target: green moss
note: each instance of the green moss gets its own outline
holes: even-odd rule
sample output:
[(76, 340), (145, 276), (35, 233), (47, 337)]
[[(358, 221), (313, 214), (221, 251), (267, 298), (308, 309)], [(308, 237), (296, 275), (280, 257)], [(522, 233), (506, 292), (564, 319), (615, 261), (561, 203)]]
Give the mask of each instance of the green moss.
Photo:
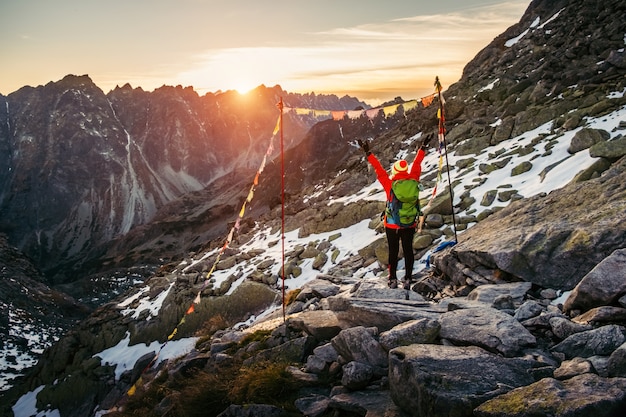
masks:
[(496, 399), (485, 402), (479, 408), (481, 412), (497, 414), (499, 415), (506, 414), (514, 415), (521, 412), (527, 408), (526, 397), (523, 392), (517, 393), (509, 393), (501, 396)]
[(570, 236), (564, 245), (564, 251), (571, 251), (577, 248), (584, 247), (592, 247), (590, 235), (585, 231), (580, 229), (576, 229)]
[(511, 174), (511, 176), (515, 176), (520, 175), (531, 170), (532, 169), (532, 165), (529, 161), (524, 161), (512, 169)]
[(340, 253), (339, 249), (334, 249), (332, 253), (331, 260), (331, 261), (333, 264), (337, 262), (336, 261)]
[(271, 334), (271, 330), (259, 330), (255, 332), (247, 334), (239, 343), (239, 347), (243, 347), (253, 342), (265, 342)]

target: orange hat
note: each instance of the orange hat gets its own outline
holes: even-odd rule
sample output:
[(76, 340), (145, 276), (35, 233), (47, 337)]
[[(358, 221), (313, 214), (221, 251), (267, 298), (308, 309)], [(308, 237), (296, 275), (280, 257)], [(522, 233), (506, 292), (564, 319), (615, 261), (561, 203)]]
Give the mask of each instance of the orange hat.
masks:
[(402, 159), (395, 162), (392, 167), (392, 176), (396, 176), (399, 173), (404, 173), (408, 171), (408, 164), (406, 160)]

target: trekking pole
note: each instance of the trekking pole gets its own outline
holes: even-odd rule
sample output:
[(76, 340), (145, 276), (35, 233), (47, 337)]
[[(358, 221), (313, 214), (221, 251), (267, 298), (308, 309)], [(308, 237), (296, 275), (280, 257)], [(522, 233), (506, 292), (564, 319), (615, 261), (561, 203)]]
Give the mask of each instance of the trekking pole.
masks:
[(438, 137), (440, 144), (443, 144), (445, 153), (446, 166), (449, 186), (451, 203), (451, 208), (453, 223), (453, 228), (455, 240), (458, 243), (456, 221), (453, 202), (454, 198), (450, 175), (450, 170), (448, 158), (447, 147), (445, 137), (445, 125), (444, 102), (441, 92), (442, 88), (441, 84), (438, 77), (437, 75), (434, 83), (438, 94), (439, 102), (439, 126)]
[(280, 113), (280, 143), (281, 165), (281, 228), (282, 266), (281, 270), (282, 282), (282, 306), (283, 322), (286, 322), (285, 307), (285, 184), (284, 159), (283, 118), (283, 109), (284, 107), (282, 98), (281, 96), (278, 106)]

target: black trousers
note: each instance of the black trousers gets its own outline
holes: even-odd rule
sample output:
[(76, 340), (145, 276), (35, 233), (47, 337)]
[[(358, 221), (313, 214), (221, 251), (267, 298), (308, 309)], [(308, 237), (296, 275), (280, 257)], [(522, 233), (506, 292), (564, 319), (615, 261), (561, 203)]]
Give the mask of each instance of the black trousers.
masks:
[(414, 262), (414, 257), (412, 244), (415, 233), (415, 227), (396, 229), (386, 227), (386, 235), (389, 248), (389, 280), (397, 280), (397, 270), (399, 250), (401, 241), (405, 263), (405, 270), (406, 272), (405, 279), (411, 279)]

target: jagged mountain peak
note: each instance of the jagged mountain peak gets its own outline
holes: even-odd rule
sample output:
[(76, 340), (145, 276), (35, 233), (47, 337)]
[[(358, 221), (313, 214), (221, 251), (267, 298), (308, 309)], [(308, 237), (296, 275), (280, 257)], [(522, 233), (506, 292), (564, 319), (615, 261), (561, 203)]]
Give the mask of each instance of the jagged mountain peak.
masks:
[[(31, 256), (54, 282), (73, 280), (63, 270), (72, 264), (70, 274), (81, 275), (80, 268), (98, 248), (151, 220), (160, 207), (187, 193), (201, 190), (229, 173), (250, 169), (260, 162), (279, 115), (276, 104), (281, 97), (293, 107), (350, 108), (367, 105), (356, 99), (331, 95), (304, 96), (283, 91), (280, 86), (268, 87), (260, 86), (245, 96), (232, 92), (199, 96), (192, 87), (164, 86), (150, 92), (126, 86), (105, 94), (86, 76), (67, 75), (62, 80), (34, 88), (26, 87), (4, 98), (0, 120), (0, 149), (6, 150), (1, 156), (0, 229), (6, 232), (11, 242)], [(287, 148), (297, 145), (315, 120), (292, 118), (285, 121), (290, 133), (285, 138)]]
[[(483, 88), (498, 79), (502, 82), (515, 83), (545, 83), (560, 90), (553, 92), (553, 97), (559, 95), (563, 89), (576, 84), (594, 84), (602, 80), (610, 80), (616, 71), (604, 61), (612, 54), (622, 53), (624, 24), (617, 16), (624, 10), (622, 4), (611, 4), (605, 1), (600, 0), (583, 3), (574, 3), (566, 1), (554, 1), (532, 2), (521, 21), (497, 37), (471, 60), (465, 67), (461, 80), (464, 87)], [(606, 26), (599, 28), (588, 16), (599, 16)]]

